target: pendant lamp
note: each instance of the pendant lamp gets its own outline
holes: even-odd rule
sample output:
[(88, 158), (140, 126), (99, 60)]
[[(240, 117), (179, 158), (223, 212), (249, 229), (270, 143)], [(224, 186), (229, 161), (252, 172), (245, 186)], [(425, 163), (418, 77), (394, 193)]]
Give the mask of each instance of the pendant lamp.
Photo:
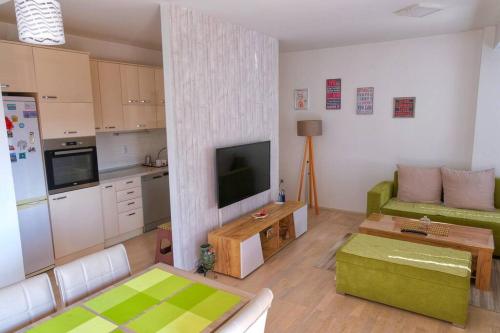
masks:
[(42, 45), (61, 45), (65, 43), (64, 29), (60, 1), (52, 0), (14, 0), (18, 31), (19, 40), (26, 43)]

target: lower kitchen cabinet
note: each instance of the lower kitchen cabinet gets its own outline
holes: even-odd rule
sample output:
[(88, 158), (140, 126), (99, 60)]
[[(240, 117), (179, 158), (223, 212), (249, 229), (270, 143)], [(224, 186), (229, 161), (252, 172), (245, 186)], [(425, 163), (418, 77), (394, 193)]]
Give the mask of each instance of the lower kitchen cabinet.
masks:
[(104, 239), (103, 221), (101, 195), (101, 189), (97, 186), (48, 196), (52, 225), (55, 258), (58, 259), (103, 243)]
[(110, 246), (141, 234), (143, 230), (144, 224), (141, 182), (139, 177), (133, 177), (109, 183), (101, 184), (102, 199), (105, 242), (105, 246)]

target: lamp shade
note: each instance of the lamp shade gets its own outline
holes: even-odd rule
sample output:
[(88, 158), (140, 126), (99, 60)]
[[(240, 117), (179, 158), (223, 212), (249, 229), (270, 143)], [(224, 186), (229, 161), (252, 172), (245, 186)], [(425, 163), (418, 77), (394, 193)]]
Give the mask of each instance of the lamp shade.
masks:
[(60, 45), (65, 43), (64, 28), (60, 3), (55, 0), (15, 0), (15, 7), (19, 40), (26, 43), (44, 45)]
[(301, 121), (297, 121), (297, 135), (300, 136), (321, 136), (322, 134), (322, 120), (303, 120)]

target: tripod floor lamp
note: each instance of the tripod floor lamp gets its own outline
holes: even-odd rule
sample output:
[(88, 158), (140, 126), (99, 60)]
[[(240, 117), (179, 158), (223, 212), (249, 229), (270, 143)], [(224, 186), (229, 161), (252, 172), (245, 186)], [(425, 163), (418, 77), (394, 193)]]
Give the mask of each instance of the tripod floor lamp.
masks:
[(299, 184), (299, 188), (297, 200), (301, 202), (301, 197), (304, 179), (306, 161), (308, 161), (309, 167), (309, 171), (308, 175), (309, 179), (308, 183), (309, 185), (309, 206), (313, 208), (313, 202), (316, 215), (319, 214), (318, 199), (316, 183), (313, 142), (313, 136), (322, 136), (322, 120), (304, 120), (297, 122), (297, 135), (306, 137), (304, 152), (301, 168)]

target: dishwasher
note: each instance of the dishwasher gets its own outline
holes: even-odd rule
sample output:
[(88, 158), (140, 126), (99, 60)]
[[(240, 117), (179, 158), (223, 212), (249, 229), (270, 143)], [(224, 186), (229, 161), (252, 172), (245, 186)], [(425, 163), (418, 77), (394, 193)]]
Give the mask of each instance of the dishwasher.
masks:
[(141, 177), (143, 204), (144, 226), (144, 232), (147, 232), (156, 229), (158, 225), (170, 221), (170, 209), (169, 186), (169, 175), (167, 171), (164, 171), (147, 175)]

